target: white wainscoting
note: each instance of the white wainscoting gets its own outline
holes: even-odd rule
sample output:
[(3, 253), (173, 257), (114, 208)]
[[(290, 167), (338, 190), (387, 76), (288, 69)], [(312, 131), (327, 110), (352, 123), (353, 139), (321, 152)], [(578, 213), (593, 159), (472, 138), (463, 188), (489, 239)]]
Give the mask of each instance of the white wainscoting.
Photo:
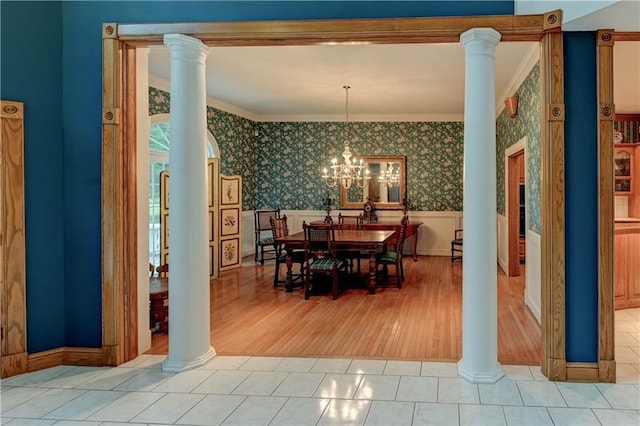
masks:
[[(410, 221), (423, 223), (419, 228), (418, 232), (417, 255), (451, 256), (451, 240), (453, 239), (455, 229), (462, 228), (462, 212), (446, 212), (412, 211), (409, 214)], [(282, 215), (287, 215), (289, 231), (293, 233), (302, 231), (302, 222), (322, 221), (327, 213), (322, 210), (281, 210)], [(254, 256), (254, 211), (243, 211), (242, 216), (242, 256)], [(401, 221), (402, 211), (377, 211), (379, 221)], [(405, 244), (405, 254), (413, 254), (413, 245), (412, 236)], [(332, 211), (332, 217), (337, 220), (338, 211)], [(343, 211), (344, 214), (354, 214), (354, 211)]]
[[(539, 323), (541, 322), (541, 254), (540, 235), (530, 230), (527, 230), (525, 240), (526, 247), (525, 290), (524, 298), (525, 303), (529, 308)], [(497, 214), (498, 242), (498, 264), (506, 275), (508, 271), (508, 221), (506, 216)]]
[(539, 323), (541, 323), (541, 239), (540, 235), (528, 229), (526, 235), (526, 271), (525, 294), (525, 302)]

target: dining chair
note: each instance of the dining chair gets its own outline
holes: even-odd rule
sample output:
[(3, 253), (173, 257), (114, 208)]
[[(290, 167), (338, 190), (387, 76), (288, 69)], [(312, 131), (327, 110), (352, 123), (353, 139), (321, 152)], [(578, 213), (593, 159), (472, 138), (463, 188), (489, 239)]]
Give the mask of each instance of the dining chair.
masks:
[[(454, 238), (451, 242), (451, 262), (462, 259), (463, 245), (463, 229), (456, 229), (454, 232)], [(456, 253), (461, 253), (458, 255), (454, 254)]]
[[(274, 242), (279, 238), (284, 237), (289, 235), (289, 232), (287, 222), (287, 216), (284, 214), (281, 218), (270, 217), (270, 223)], [(280, 280), (279, 277), (281, 264), (286, 263), (287, 253), (283, 244), (276, 244), (275, 247), (276, 252), (274, 278), (273, 286), (276, 287), (280, 283), (285, 283), (287, 280)], [(304, 276), (305, 253), (304, 250), (293, 250), (291, 254), (293, 263), (299, 264), (300, 267), (299, 272), (292, 277), (292, 281), (302, 280)]]
[(310, 288), (311, 274), (315, 275), (329, 275), (332, 279), (332, 297), (334, 301), (337, 298), (338, 292), (338, 276), (341, 271), (346, 271), (347, 263), (336, 255), (334, 227), (330, 224), (307, 224), (303, 222), (305, 257), (305, 269), (304, 298), (308, 301), (310, 294)]
[[(394, 278), (399, 288), (401, 288), (404, 277), (402, 254), (407, 225), (409, 221), (407, 215), (404, 215), (401, 220), (401, 225), (397, 235), (398, 235), (397, 240), (392, 247), (388, 247), (384, 252), (380, 253), (376, 256), (376, 274), (382, 276), (384, 284), (388, 284), (390, 278)], [(395, 275), (389, 275), (389, 266), (394, 266), (395, 270)], [(382, 269), (378, 268), (382, 265)]]
[(149, 262), (149, 269), (150, 277), (153, 277), (154, 275), (155, 269), (155, 265), (153, 263)]
[[(255, 262), (260, 262), (263, 266), (265, 260), (273, 259), (276, 255), (276, 250), (272, 234), (270, 219), (271, 217), (280, 218), (280, 209), (264, 210), (256, 210), (254, 216), (254, 228), (255, 236), (254, 240), (255, 248)], [(273, 253), (274, 257), (265, 258), (265, 253)]]
[[(362, 230), (364, 219), (362, 214), (356, 215), (343, 215), (339, 212), (338, 217), (338, 222), (335, 229), (344, 230)], [(339, 258), (345, 259), (348, 263), (350, 273), (353, 274), (353, 266), (354, 260), (357, 260), (357, 272), (359, 276), (361, 271), (360, 259), (369, 257), (368, 252), (362, 252), (354, 250), (339, 250), (337, 254)]]
[(168, 275), (169, 269), (169, 264), (167, 263), (157, 266), (156, 269), (156, 271), (158, 275), (158, 277), (164, 277)]

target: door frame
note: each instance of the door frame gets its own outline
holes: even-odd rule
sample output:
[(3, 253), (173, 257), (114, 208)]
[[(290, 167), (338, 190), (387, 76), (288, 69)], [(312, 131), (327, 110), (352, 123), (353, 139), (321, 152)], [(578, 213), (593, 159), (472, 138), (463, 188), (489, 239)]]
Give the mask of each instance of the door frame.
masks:
[(615, 342), (614, 338), (615, 320), (614, 251), (614, 217), (613, 128), (616, 114), (613, 93), (613, 60), (613, 48), (616, 41), (640, 41), (640, 32), (616, 32), (610, 29), (601, 29), (597, 33), (598, 137), (598, 298), (598, 328), (599, 332), (598, 353), (600, 375), (600, 381), (615, 382)]
[(134, 343), (136, 322), (130, 316), (131, 312), (121, 308), (129, 305), (135, 298), (137, 266), (136, 194), (135, 109), (135, 49), (162, 43), (164, 33), (181, 33), (197, 38), (210, 47), (236, 46), (302, 45), (306, 44), (362, 42), (369, 43), (458, 43), (462, 33), (473, 28), (490, 27), (501, 33), (503, 42), (516, 41), (540, 41), (541, 145), (542, 336), (542, 372), (551, 380), (566, 380), (565, 333), (564, 186), (551, 183), (564, 181), (564, 97), (562, 12), (557, 10), (539, 15), (524, 15), (326, 20), (142, 24), (103, 23), (103, 92), (102, 139), (103, 153), (102, 184), (102, 307), (103, 317), (102, 357), (104, 365), (118, 365), (137, 356)]
[[(518, 171), (516, 170), (518, 157), (522, 155), (522, 161), (525, 162), (525, 151), (526, 137), (510, 147), (505, 152), (505, 159), (506, 163), (505, 172), (505, 188), (507, 193), (505, 198), (506, 202), (507, 224), (508, 257), (507, 262), (507, 276), (520, 276), (519, 243), (519, 180)], [(526, 162), (525, 164), (525, 174), (526, 172)]]

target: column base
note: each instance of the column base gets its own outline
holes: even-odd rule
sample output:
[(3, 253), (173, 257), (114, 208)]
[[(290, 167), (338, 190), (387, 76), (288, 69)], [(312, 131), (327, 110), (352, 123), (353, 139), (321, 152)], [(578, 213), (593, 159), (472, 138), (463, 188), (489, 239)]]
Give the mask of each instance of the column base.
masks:
[(500, 363), (496, 363), (494, 370), (490, 371), (480, 372), (470, 371), (464, 368), (464, 364), (462, 359), (458, 363), (458, 374), (463, 378), (472, 383), (479, 384), (492, 384), (496, 382), (504, 376), (504, 373), (501, 368)]
[(208, 351), (204, 354), (200, 356), (195, 359), (189, 361), (177, 362), (171, 362), (168, 358), (163, 361), (162, 366), (162, 371), (165, 372), (177, 373), (197, 368), (209, 362), (216, 354), (214, 348), (210, 347)]

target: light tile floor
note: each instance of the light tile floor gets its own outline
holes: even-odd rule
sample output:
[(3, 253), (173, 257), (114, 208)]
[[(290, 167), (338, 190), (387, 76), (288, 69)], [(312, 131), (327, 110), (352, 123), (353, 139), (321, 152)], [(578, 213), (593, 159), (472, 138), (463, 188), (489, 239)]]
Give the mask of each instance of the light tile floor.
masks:
[(179, 374), (163, 373), (159, 367), (165, 356), (143, 355), (117, 368), (104, 368), (59, 366), (2, 380), (0, 384), (1, 423), (12, 425), (105, 425), (139, 424), (150, 425), (172, 424), (183, 425), (358, 425), (553, 425), (640, 425), (640, 309), (616, 311), (617, 384), (548, 382), (538, 367), (503, 366), (505, 377), (493, 385), (472, 384), (458, 377), (456, 363), (369, 360), (225, 356), (218, 356), (204, 367)]

